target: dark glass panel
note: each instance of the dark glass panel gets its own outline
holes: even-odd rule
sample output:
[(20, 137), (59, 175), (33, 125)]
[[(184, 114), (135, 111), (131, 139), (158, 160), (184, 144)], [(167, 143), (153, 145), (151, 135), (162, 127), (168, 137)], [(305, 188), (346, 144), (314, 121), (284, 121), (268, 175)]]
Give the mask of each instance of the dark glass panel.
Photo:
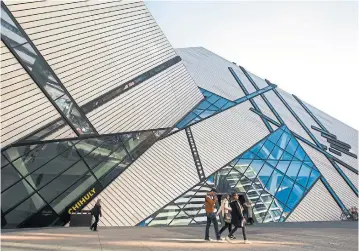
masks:
[(40, 168), (33, 172), (26, 178), (29, 183), (36, 189), (40, 189), (41, 188), (57, 176), (62, 172), (63, 172), (68, 168), (75, 164), (80, 158), (76, 151), (74, 147), (70, 148), (47, 163)]
[(103, 143), (105, 139), (105, 137), (101, 137), (97, 138), (92, 138), (86, 139), (79, 141), (75, 141), (77, 142), (72, 141), (73, 144), (75, 144), (75, 146), (78, 152), (81, 156), (82, 157), (86, 156), (88, 154)]
[(148, 137), (153, 135), (151, 131), (147, 131), (149, 132), (143, 132), (131, 133), (123, 135), (121, 135), (122, 140), (128, 152), (131, 152), (133, 150), (142, 142)]
[(155, 143), (156, 139), (156, 138), (153, 134), (149, 134), (146, 139), (133, 150), (132, 150), (130, 154), (133, 158), (134, 159), (136, 159), (141, 155), (149, 148)]
[(48, 202), (52, 201), (53, 199), (59, 195), (73, 184), (89, 170), (88, 168), (83, 161), (80, 161), (77, 163), (50, 183), (44, 187), (39, 191), (40, 195)]
[(294, 160), (292, 160), (287, 171), (286, 175), (293, 179), (294, 180), (296, 180), (296, 178), (302, 164), (302, 162)]
[(311, 168), (310, 168), (307, 166), (303, 164), (301, 167), (300, 171), (297, 178), (296, 182), (305, 187), (306, 187), (308, 180), (310, 176)]
[(58, 197), (53, 201), (50, 204), (55, 211), (55, 212), (60, 213), (71, 203), (75, 201), (78, 197), (88, 189), (95, 184), (96, 180), (93, 175), (89, 172), (74, 184), (65, 191)]
[(14, 167), (24, 176), (25, 176), (55, 158), (58, 159), (53, 163), (57, 162), (58, 165), (62, 165), (64, 163), (59, 163), (59, 159), (61, 161), (65, 160), (71, 162), (71, 158), (70, 154), (75, 154), (74, 158), (79, 159), (78, 155), (69, 147), (73, 146), (68, 142), (54, 142), (45, 144), (40, 147), (36, 148), (32, 151), (28, 152), (27, 154), (13, 162)]
[(9, 163), (5, 157), (4, 158), (3, 154), (1, 154), (1, 167), (3, 167)]
[(38, 194), (34, 194), (15, 208), (12, 211), (5, 215), (5, 218), (7, 222), (7, 227), (11, 227), (13, 228), (15, 227), (34, 214), (39, 210), (45, 205), (45, 203), (40, 197)]
[(22, 146), (14, 147), (10, 148), (3, 152), (3, 153), (6, 157), (8, 159), (12, 162), (13, 161), (20, 157), (24, 156), (24, 158), (27, 157), (23, 155), (26, 155), (31, 151), (37, 152), (33, 150), (42, 145), (25, 145), (27, 146)]
[(294, 184), (289, 178), (285, 177), (284, 178), (277, 193), (275, 197), (279, 200), (285, 204), (289, 196), (291, 190)]
[(10, 188), (1, 194), (1, 200), (2, 208), (3, 212), (5, 212), (14, 206), (21, 201), (28, 197), (34, 193), (34, 191), (30, 186), (25, 180), (21, 180)]
[(292, 191), (286, 204), (287, 204), (288, 207), (293, 209), (297, 204), (303, 196), (305, 191), (306, 190), (302, 187), (296, 184), (294, 184)]
[(132, 162), (132, 160), (128, 157), (127, 157), (123, 159), (123, 160), (120, 164), (116, 166), (104, 176), (103, 176), (99, 179), (102, 185), (104, 186), (108, 185), (108, 184), (122, 173)]
[(277, 169), (284, 173), (286, 173), (287, 170), (289, 165), (291, 162), (292, 161), (286, 161), (283, 160), (279, 161), (279, 162), (276, 167)]
[(8, 164), (7, 166), (2, 169), (1, 170), (1, 191), (3, 191), (7, 188), (21, 179), (21, 177), (20, 175), (11, 164)]
[(298, 143), (296, 139), (294, 138), (296, 137), (292, 137), (287, 146), (285, 149), (286, 151), (292, 155), (294, 155), (297, 148), (298, 147)]
[(91, 169), (98, 165), (99, 164), (106, 161), (107, 160), (109, 155), (118, 150), (120, 151), (123, 150), (124, 152), (124, 148), (120, 138), (120, 136), (110, 136), (102, 138), (102, 144), (98, 147), (94, 149), (88, 154), (84, 157), (84, 159), (87, 164)]

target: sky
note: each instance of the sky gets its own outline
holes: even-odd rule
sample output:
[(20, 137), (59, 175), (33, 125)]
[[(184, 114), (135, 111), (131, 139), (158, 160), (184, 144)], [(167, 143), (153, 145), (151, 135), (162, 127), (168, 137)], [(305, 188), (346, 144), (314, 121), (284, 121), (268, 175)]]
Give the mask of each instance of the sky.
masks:
[(146, 5), (173, 47), (177, 48), (201, 46), (231, 61), (243, 66), (249, 71), (262, 78), (266, 78), (279, 87), (354, 128), (359, 129), (359, 91), (359, 58), (358, 1), (213, 1), (145, 1)]

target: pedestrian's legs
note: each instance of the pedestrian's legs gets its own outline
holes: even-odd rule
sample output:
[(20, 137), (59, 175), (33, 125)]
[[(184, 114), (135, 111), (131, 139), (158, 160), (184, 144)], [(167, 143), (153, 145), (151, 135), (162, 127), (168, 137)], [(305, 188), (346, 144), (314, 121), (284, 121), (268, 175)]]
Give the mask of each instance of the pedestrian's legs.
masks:
[(226, 223), (228, 224), (228, 228), (229, 234), (232, 230), (232, 226), (231, 223)]
[(229, 233), (229, 237), (233, 236), (233, 234), (237, 231), (238, 227), (238, 226), (235, 225), (234, 229), (231, 229), (233, 230)]
[(210, 214), (207, 214), (207, 222), (205, 236), (205, 240), (209, 240), (209, 230), (211, 223), (211, 219)]
[(216, 216), (216, 214), (214, 213), (212, 213), (211, 216), (214, 226), (216, 238), (219, 239), (220, 239), (220, 235), (218, 227), (218, 222)]
[(222, 234), (228, 227), (228, 223), (224, 223), (226, 224), (220, 229), (219, 233)]
[(246, 231), (246, 229), (245, 224), (242, 228), (242, 231), (244, 240), (247, 240)]
[(94, 229), (94, 231), (97, 231), (97, 225), (99, 220), (99, 216), (96, 216), (95, 214), (94, 218), (95, 216), (95, 220), (91, 227), (91, 229)]

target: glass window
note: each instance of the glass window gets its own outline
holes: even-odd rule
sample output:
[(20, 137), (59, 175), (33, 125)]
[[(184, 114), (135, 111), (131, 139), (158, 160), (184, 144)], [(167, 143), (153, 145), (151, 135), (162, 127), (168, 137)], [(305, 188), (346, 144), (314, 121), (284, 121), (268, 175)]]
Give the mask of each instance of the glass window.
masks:
[(3, 167), (9, 163), (5, 157), (4, 158), (3, 154), (1, 154), (1, 167)]
[(211, 102), (210, 104), (209, 102), (205, 100), (201, 102), (196, 108), (200, 109), (205, 110), (209, 107), (211, 106)]
[(131, 152), (133, 150), (142, 142), (148, 137), (153, 135), (154, 134), (150, 131), (146, 131), (148, 132), (142, 132), (132, 133), (121, 135), (122, 140), (128, 152)]
[(307, 166), (303, 164), (301, 167), (299, 174), (298, 174), (296, 182), (303, 186), (304, 187), (306, 187), (306, 185), (310, 176), (311, 168), (310, 168)]
[(300, 161), (292, 160), (292, 162), (290, 164), (286, 174), (288, 176), (294, 180), (296, 180), (297, 175), (300, 169), (302, 163)]
[(233, 106), (235, 104), (231, 102), (227, 102), (226, 104), (221, 107), (221, 110), (224, 110)]
[(315, 168), (317, 171), (317, 169), (311, 161), (304, 161), (304, 165), (305, 164), (310, 167)]
[(287, 200), (289, 196), (291, 190), (294, 184), (288, 177), (284, 177), (279, 189), (278, 190), (277, 194), (275, 196), (277, 199), (284, 203), (286, 203)]
[(255, 154), (250, 151), (247, 151), (246, 153), (242, 155), (242, 158), (245, 159), (253, 159), (257, 156)]
[(225, 99), (221, 98), (216, 102), (213, 104), (218, 107), (219, 108), (220, 108), (226, 104), (227, 104), (228, 101)]
[[(32, 151), (28, 152), (27, 154), (13, 162), (14, 167), (24, 176), (34, 171), (48, 162), (55, 158), (59, 158), (59, 159), (63, 160), (68, 158), (69, 153), (73, 153), (70, 148), (71, 144), (68, 142), (55, 142), (53, 143), (48, 143), (36, 148)], [(78, 159), (78, 154), (76, 158)], [(62, 165), (62, 163), (59, 164)]]
[(205, 110), (198, 109), (194, 109), (193, 112), (194, 113), (197, 115), (201, 114), (204, 110), (205, 112)]
[(262, 167), (264, 163), (264, 161), (262, 160), (253, 160), (251, 164), (250, 163), (250, 168), (247, 169), (253, 169), (255, 173), (258, 173)]
[(296, 150), (298, 146), (298, 143), (294, 137), (292, 137), (287, 146), (285, 149), (286, 151), (292, 155), (294, 155)]
[(97, 138), (91, 138), (82, 140), (78, 142), (78, 141), (76, 142), (72, 141), (73, 144), (75, 144), (75, 146), (78, 152), (81, 156), (82, 157), (86, 156), (88, 154), (103, 143), (105, 139), (105, 137), (101, 137)]
[(266, 163), (265, 163), (262, 168), (258, 175), (259, 179), (261, 180), (263, 184), (266, 184), (268, 181), (273, 171), (273, 168), (271, 167)]
[(95, 184), (96, 180), (90, 173), (88, 173), (84, 176), (73, 185), (70, 187), (58, 197), (53, 201), (50, 204), (54, 210), (58, 213), (60, 213), (69, 205), (73, 202), (88, 189), (93, 185)]
[(260, 150), (257, 154), (260, 158), (265, 159), (267, 159), (269, 156), (271, 152), (275, 145), (271, 142), (270, 141), (266, 141), (262, 148)]
[(280, 184), (284, 176), (284, 175), (279, 172), (276, 170), (274, 170), (268, 181), (265, 186), (270, 194), (274, 195), (279, 187)]
[(7, 166), (1, 169), (1, 191), (3, 191), (7, 188), (21, 179), (21, 177), (20, 175), (11, 164), (8, 164)]
[(48, 202), (52, 201), (52, 200), (72, 185), (87, 172), (89, 171), (89, 170), (82, 160), (77, 163), (50, 183), (44, 187), (39, 191), (40, 195)]
[(286, 173), (288, 167), (291, 161), (288, 161), (282, 160), (280, 161), (279, 161), (276, 167), (277, 169), (284, 173)]
[(289, 134), (285, 133), (283, 133), (280, 138), (278, 142), (277, 143), (278, 147), (279, 146), (283, 149), (285, 149), (291, 137)]
[(283, 153), (283, 149), (282, 151), (279, 147), (275, 146), (273, 149), (273, 150), (269, 156), (269, 159), (275, 160), (279, 160)]
[(299, 146), (296, 151), (295, 153), (295, 157), (300, 160), (303, 161), (306, 155), (304, 151), (301, 146)]
[(211, 95), (213, 96), (208, 97), (206, 100), (212, 104), (213, 104), (220, 99), (220, 97), (215, 95)]
[(67, 150), (41, 167), (30, 174), (26, 179), (36, 190), (41, 188), (60, 174), (80, 160), (80, 158), (76, 151), (74, 147), (72, 147)]
[(21, 180), (10, 188), (1, 194), (2, 209), (4, 213), (15, 205), (20, 202), (34, 193), (34, 191), (30, 186), (25, 180)]
[(267, 160), (265, 161), (273, 167), (276, 167), (279, 162), (278, 160)]
[(280, 159), (285, 161), (289, 161), (293, 159), (293, 156), (286, 152), (284, 152), (281, 157)]
[(181, 121), (176, 125), (177, 128), (181, 128), (184, 127), (195, 118), (196, 118), (196, 114), (192, 113), (189, 114)]
[(251, 152), (256, 153), (259, 151), (264, 144), (265, 140), (263, 140), (250, 149)]
[(312, 170), (312, 171), (309, 179), (307, 185), (308, 190), (315, 182), (320, 176), (320, 173), (317, 171), (313, 169)]
[(283, 131), (281, 130), (277, 130), (268, 137), (268, 141), (269, 139), (272, 143), (277, 144), (278, 141), (282, 135)]
[(45, 204), (45, 203), (40, 197), (38, 194), (35, 194), (23, 202), (9, 213), (5, 215), (5, 218), (7, 222), (7, 226), (10, 227), (15, 227), (34, 214), (42, 208)]
[(211, 105), (211, 106), (207, 108), (207, 110), (218, 111), (219, 111), (221, 110), (217, 107), (213, 105)]
[(306, 190), (302, 187), (296, 184), (295, 184), (287, 202), (287, 206), (291, 208), (294, 208), (303, 196), (305, 191)]
[(120, 175), (132, 162), (131, 158), (127, 156), (127, 157), (124, 158), (121, 163), (117, 165), (108, 172), (107, 173), (107, 174), (101, 177), (99, 176), (103, 175), (103, 171), (100, 171), (94, 170), (96, 174), (97, 175), (98, 175), (100, 181), (103, 186), (105, 186), (107, 185)]
[(150, 135), (138, 146), (133, 150), (132, 150), (130, 154), (133, 158), (133, 159), (137, 159), (143, 153), (155, 143), (156, 139), (156, 138), (153, 134), (151, 135)]
[(29, 152), (34, 150), (36, 148), (42, 146), (40, 145), (28, 145), (24, 146), (14, 147), (8, 149), (2, 153), (6, 156), (7, 160), (8, 158), (11, 162), (23, 156), (28, 154)]
[(217, 112), (215, 111), (205, 110), (204, 112), (199, 115), (202, 119), (203, 119), (212, 115)]

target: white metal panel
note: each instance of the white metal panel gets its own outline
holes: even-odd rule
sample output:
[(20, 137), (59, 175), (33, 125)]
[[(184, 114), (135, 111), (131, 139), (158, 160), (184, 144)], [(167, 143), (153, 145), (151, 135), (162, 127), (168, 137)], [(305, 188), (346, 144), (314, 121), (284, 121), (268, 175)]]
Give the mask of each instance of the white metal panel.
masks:
[(337, 164), (344, 173), (357, 189), (358, 189), (358, 174), (355, 173), (338, 163)]
[(312, 188), (290, 215), (286, 221), (287, 222), (294, 222), (317, 221), (336, 221), (340, 220), (340, 216), (342, 212), (340, 208), (322, 182), (319, 179)]
[[(326, 128), (329, 132), (337, 136), (337, 139), (343, 141), (351, 146), (350, 152), (354, 153), (354, 154), (358, 155), (358, 131), (355, 129), (334, 118), (318, 109), (304, 102), (304, 103), (308, 108), (314, 115)], [(343, 153), (342, 156), (335, 156), (348, 164), (354, 168), (358, 169), (358, 160)], [(327, 143), (325, 144), (328, 146), (330, 145)]]
[(258, 115), (249, 110), (251, 106), (248, 101), (231, 108), (212, 117), (192, 126), (192, 131), (194, 138), (206, 176), (210, 175), (222, 167), (230, 161), (248, 149), (267, 135), (269, 132)]
[(118, 226), (131, 226), (135, 225), (161, 208), (199, 182), (198, 176), (187, 139), (184, 130), (161, 140), (156, 143), (148, 150), (116, 179), (95, 199), (85, 208), (90, 209), (95, 201), (99, 198), (106, 201), (106, 210), (103, 210), (103, 216), (101, 219), (101, 225), (109, 226), (114, 224)]
[(247, 71), (247, 72), (254, 82), (255, 82), (259, 89), (262, 89), (268, 86), (267, 82), (263, 79), (259, 77), (254, 74)]
[(275, 121), (279, 123), (278, 119), (276, 117), (268, 106), (265, 102), (261, 96), (258, 96), (252, 99), (257, 105), (263, 114), (267, 116)]
[(291, 113), (273, 91), (269, 91), (264, 94), (265, 96), (280, 116), (289, 129), (295, 132), (306, 139), (314, 144), (314, 143), (310, 137), (307, 133), (292, 114)]
[(320, 152), (304, 143), (300, 141), (300, 145), (302, 146), (304, 150), (312, 160), (314, 164), (319, 170), (324, 177), (346, 207), (349, 208), (353, 206), (358, 204), (358, 198), (338, 172), (332, 165), (326, 157)]
[(55, 108), (22, 67), (15, 59), (5, 45), (1, 41), (1, 54), (11, 55), (13, 57), (7, 57), (7, 60), (1, 61), (2, 66), (6, 69), (15, 69), (16, 74), (22, 75), (20, 79), (10, 75), (13, 71), (4, 71), (7, 73), (1, 75), (1, 147), (3, 147), (14, 142), (47, 124), (54, 120), (59, 118), (60, 116)]
[(201, 94), (181, 62), (180, 62), (146, 81), (96, 109), (88, 114), (89, 119), (99, 133), (112, 133), (124, 131), (130, 131), (159, 128), (171, 127), (187, 113), (203, 98)]
[[(142, 1), (133, 2), (125, 1), (65, 1), (50, 3), (46, 1), (36, 3), (29, 9), (30, 4), (25, 6), (9, 5), (10, 10), (43, 56), (79, 105), (83, 105), (97, 97), (121, 85), (139, 75), (176, 56), (173, 49), (150, 14)], [(187, 103), (192, 103), (191, 99)]]
[(238, 67), (232, 63), (209, 51), (201, 47), (192, 48), (176, 49), (176, 51), (182, 58), (187, 69), (193, 78), (195, 82), (198, 86), (216, 94), (230, 100), (235, 100), (239, 98), (245, 96), (242, 90), (228, 69), (228, 67)]

